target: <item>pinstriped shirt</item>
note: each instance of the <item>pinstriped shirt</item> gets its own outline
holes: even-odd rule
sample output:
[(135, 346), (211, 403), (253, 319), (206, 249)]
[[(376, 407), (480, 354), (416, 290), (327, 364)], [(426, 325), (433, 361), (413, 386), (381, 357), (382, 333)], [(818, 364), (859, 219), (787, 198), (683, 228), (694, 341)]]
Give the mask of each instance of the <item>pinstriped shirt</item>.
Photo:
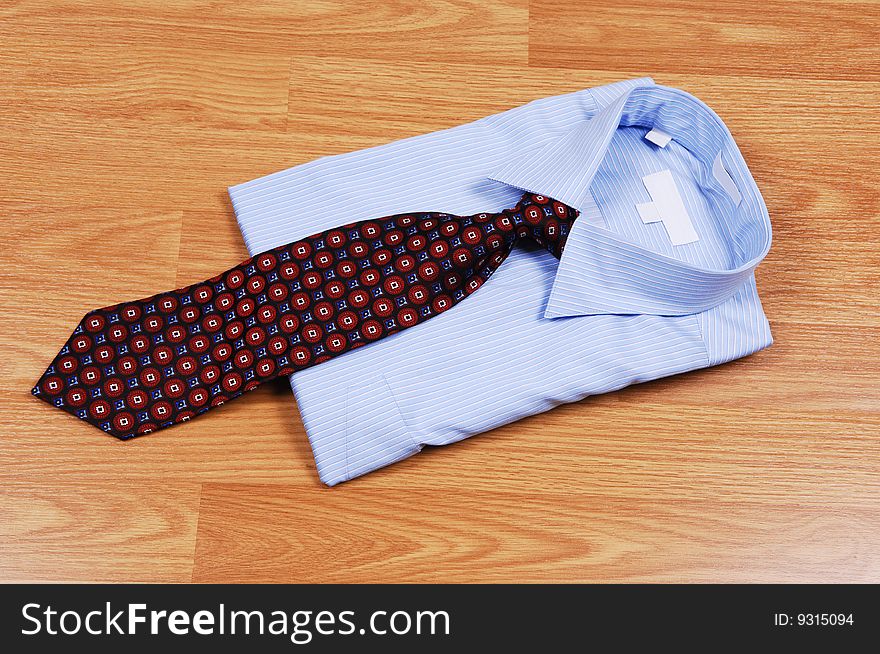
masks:
[[(539, 247), (519, 246), (479, 291), (452, 309), (419, 326), (293, 375), (290, 380), (323, 483), (334, 485), (417, 453), (424, 447), (448, 444), (555, 406), (636, 383), (729, 361), (771, 345), (771, 333), (756, 291), (754, 269), (770, 248), (771, 230), (765, 203), (727, 127), (710, 108), (689, 94), (641, 78), (544, 99), (461, 126), (357, 152), (327, 157), (230, 188), (235, 213), (249, 252), (256, 253), (344, 223), (406, 212), (439, 211), (464, 215), (513, 207), (524, 189), (552, 197), (580, 210), (560, 261)], [(327, 207), (320, 215), (300, 209), (318, 204)]]

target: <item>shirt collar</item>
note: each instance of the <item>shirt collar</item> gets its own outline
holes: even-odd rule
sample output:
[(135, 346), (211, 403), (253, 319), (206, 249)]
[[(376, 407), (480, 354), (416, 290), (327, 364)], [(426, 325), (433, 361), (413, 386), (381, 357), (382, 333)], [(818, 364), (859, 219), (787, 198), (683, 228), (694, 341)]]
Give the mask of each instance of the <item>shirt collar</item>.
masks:
[[(617, 96), (600, 104), (595, 116), (535, 151), (518, 155), (489, 177), (494, 180), (556, 199), (582, 211), (591, 200), (590, 185), (618, 127), (639, 125), (664, 131), (704, 164), (707, 173), (701, 181), (708, 199), (722, 218), (732, 266), (724, 269), (702, 268), (653, 251), (584, 220), (576, 221), (568, 237), (544, 315), (548, 318), (609, 313), (627, 314), (685, 315), (706, 310), (730, 298), (747, 280), (770, 248), (771, 230), (766, 206), (733, 138), (721, 119), (705, 104), (684, 91), (658, 86), (643, 78)], [(734, 201), (711, 172), (719, 157), (741, 196)]]

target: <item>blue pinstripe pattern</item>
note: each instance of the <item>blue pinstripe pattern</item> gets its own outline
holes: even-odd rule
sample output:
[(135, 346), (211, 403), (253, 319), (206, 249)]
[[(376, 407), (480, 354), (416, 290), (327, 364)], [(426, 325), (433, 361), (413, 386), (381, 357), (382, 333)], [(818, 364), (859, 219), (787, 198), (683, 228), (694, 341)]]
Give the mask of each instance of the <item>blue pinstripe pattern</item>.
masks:
[[(417, 453), (425, 446), (444, 445), (583, 397), (745, 356), (772, 343), (769, 327), (757, 294), (753, 271), (770, 246), (770, 225), (765, 204), (729, 131), (713, 111), (694, 97), (643, 78), (544, 99), (465, 125), (356, 152), (324, 158), (230, 188), (237, 219), (249, 250), (254, 254), (342, 223), (409, 211), (442, 211), (460, 214), (499, 210), (514, 205), (523, 189), (552, 196), (581, 210), (560, 262), (538, 247), (520, 246), (481, 289), (463, 303), (419, 326), (296, 374), (290, 379), (323, 482), (331, 486)], [(661, 223), (642, 223), (635, 206), (650, 200), (641, 177), (669, 169), (700, 239), (673, 247)], [(712, 173), (718, 156), (741, 197), (734, 197)], [(654, 127), (674, 138), (664, 149), (643, 138)], [(318, 204), (328, 209), (320, 214), (303, 212), (300, 207)]]

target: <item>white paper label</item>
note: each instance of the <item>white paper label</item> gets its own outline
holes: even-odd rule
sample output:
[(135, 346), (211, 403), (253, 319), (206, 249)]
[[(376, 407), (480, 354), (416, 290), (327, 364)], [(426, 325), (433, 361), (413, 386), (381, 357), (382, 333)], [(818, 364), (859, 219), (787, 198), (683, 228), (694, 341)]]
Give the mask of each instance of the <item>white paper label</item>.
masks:
[(645, 135), (645, 139), (649, 140), (661, 148), (664, 148), (673, 139), (670, 135), (656, 128), (654, 128)]
[(714, 160), (712, 171), (715, 178), (737, 206), (741, 203), (742, 197), (735, 183), (727, 171), (723, 163), (721, 152), (720, 151)]
[(678, 190), (674, 179), (670, 170), (666, 169), (643, 177), (643, 182), (653, 202), (637, 204), (637, 210), (644, 223), (662, 222), (667, 233), (673, 245), (682, 245), (699, 240), (682, 198)]

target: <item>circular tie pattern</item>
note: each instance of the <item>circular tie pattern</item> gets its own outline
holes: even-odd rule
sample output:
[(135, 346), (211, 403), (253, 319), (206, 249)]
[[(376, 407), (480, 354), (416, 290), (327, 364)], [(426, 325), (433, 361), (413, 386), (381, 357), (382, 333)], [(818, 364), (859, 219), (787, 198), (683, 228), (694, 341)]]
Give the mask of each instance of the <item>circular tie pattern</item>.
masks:
[(559, 258), (577, 211), (545, 196), (527, 193), (513, 209), (464, 217), (439, 213), (410, 213), (345, 225), (257, 255), (216, 277), (170, 292), (93, 311), (86, 315), (32, 391), (34, 395), (124, 440), (185, 421), (257, 387), (261, 383), (322, 362), (415, 325), (445, 311), (479, 289), (505, 259), (518, 238), (531, 237)]

